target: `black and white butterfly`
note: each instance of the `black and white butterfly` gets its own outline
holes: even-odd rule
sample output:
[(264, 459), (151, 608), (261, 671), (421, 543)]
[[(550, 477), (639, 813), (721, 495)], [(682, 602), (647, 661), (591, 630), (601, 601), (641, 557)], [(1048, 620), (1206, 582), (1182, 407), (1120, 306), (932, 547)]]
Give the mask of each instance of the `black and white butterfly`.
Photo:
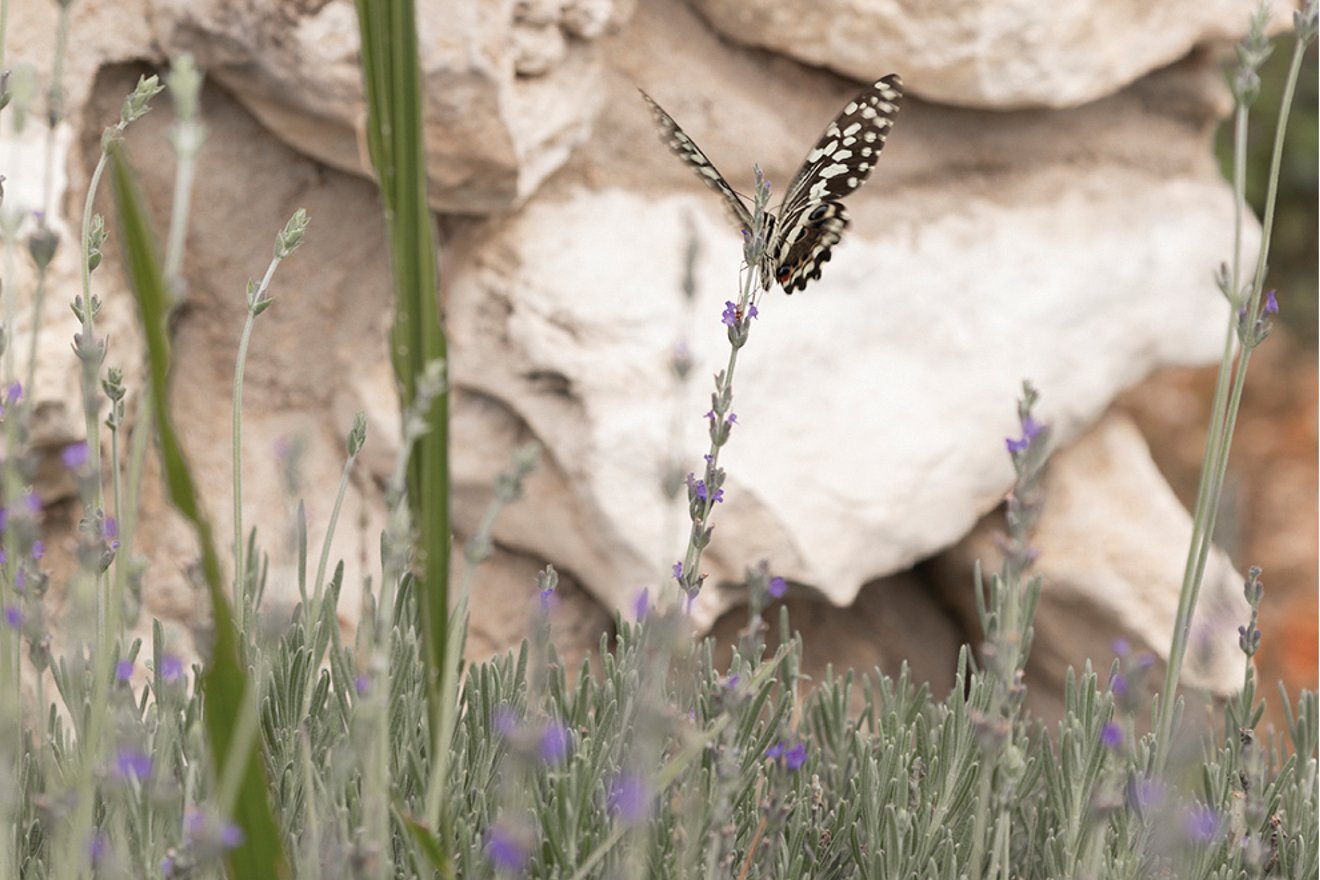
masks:
[[(850, 221), (840, 200), (866, 182), (887, 139), (903, 93), (900, 76), (891, 73), (868, 86), (846, 105), (810, 151), (788, 187), (777, 216), (767, 216), (766, 245), (759, 269), (764, 290), (777, 280), (787, 294), (806, 289), (808, 281), (819, 279), (822, 265), (831, 258), (831, 250)], [(650, 106), (664, 141), (707, 185), (723, 195), (734, 221), (750, 233), (754, 218), (745, 203), (693, 141), (657, 103), (643, 92), (642, 96)]]

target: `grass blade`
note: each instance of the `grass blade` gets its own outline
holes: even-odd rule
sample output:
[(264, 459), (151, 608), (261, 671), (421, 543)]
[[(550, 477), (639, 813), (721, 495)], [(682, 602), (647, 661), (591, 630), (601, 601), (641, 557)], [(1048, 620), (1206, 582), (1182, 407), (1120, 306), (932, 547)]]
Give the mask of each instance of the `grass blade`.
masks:
[(230, 877), (276, 878), (289, 876), (279, 834), (268, 800), (265, 769), (256, 741), (239, 756), (231, 753), (233, 719), (238, 718), (250, 684), (240, 659), (238, 635), (222, 586), (220, 567), (209, 525), (200, 508), (196, 490), (169, 413), (167, 390), (170, 368), (170, 349), (166, 326), (169, 301), (138, 188), (121, 142), (110, 146), (116, 207), (129, 277), (138, 302), (148, 354), (149, 388), (157, 404), (154, 409), (162, 468), (172, 503), (192, 524), (197, 533), (214, 624), (214, 653), (204, 673), (205, 725), (214, 756), (217, 777), (224, 778), (230, 761), (245, 761), (233, 817), (243, 833), (243, 842), (226, 855)]

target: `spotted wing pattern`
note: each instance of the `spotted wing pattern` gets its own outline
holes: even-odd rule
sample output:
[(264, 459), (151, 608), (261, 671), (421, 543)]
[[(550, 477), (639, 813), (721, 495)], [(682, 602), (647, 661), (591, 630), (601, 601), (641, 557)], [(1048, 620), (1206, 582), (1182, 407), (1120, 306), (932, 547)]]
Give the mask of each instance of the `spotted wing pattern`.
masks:
[[(841, 199), (866, 182), (886, 141), (902, 96), (901, 77), (892, 73), (871, 84), (847, 104), (810, 151), (791, 182), (773, 225), (760, 272), (765, 289), (776, 280), (788, 294), (805, 289), (809, 281), (819, 279), (822, 265), (829, 260), (849, 220)], [(708, 159), (665, 111), (643, 93), (670, 148), (712, 188), (721, 193), (735, 222), (746, 230), (751, 227), (751, 216), (745, 204)]]
[(684, 163), (690, 167), (705, 184), (723, 196), (732, 220), (743, 229), (751, 229), (752, 217), (742, 200), (701, 150), (678, 125), (671, 116), (643, 91), (642, 96), (649, 106), (658, 128), (665, 143)]

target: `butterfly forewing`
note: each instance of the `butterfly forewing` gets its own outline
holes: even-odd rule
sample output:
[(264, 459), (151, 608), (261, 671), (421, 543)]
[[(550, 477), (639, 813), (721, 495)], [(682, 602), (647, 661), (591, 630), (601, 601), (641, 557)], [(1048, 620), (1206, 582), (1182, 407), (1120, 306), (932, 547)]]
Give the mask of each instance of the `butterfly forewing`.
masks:
[[(808, 281), (820, 278), (821, 266), (832, 257), (832, 249), (848, 224), (847, 213), (839, 200), (861, 186), (868, 178), (884, 146), (901, 98), (901, 78), (891, 73), (857, 95), (829, 125), (790, 184), (778, 216), (778, 235), (771, 241), (767, 261), (774, 269), (774, 278), (788, 294), (805, 289)], [(763, 286), (768, 288), (772, 279), (763, 274)]]
[(669, 115), (642, 90), (641, 95), (651, 109), (652, 114), (666, 144), (704, 183), (724, 197), (728, 211), (735, 223), (744, 229), (751, 229), (753, 218), (741, 199), (707, 157)]
[[(840, 200), (863, 184), (868, 178), (884, 146), (902, 95), (901, 77), (892, 73), (877, 81), (857, 95), (828, 126), (792, 180), (773, 224), (760, 270), (764, 288), (776, 280), (787, 293), (805, 289), (809, 281), (820, 278), (821, 266), (831, 258), (831, 250), (850, 221)], [(721, 193), (734, 220), (742, 229), (749, 229), (753, 222), (747, 207), (705, 155), (668, 114), (643, 92), (667, 145), (713, 189)]]
[(828, 126), (814, 147), (810, 150), (786, 191), (779, 216), (785, 218), (815, 202), (841, 199), (862, 185), (868, 178), (885, 144), (902, 96), (902, 84), (899, 75), (891, 74), (882, 78), (858, 94)]

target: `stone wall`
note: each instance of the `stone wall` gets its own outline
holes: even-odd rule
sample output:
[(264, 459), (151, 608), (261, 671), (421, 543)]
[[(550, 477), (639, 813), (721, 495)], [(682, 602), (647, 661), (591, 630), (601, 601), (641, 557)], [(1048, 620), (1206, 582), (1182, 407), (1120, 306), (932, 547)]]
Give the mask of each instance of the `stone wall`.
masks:
[[(1118, 636), (1159, 654), (1167, 649), (1189, 522), (1128, 422), (1106, 414), (1117, 395), (1164, 367), (1217, 360), (1228, 309), (1212, 283), (1212, 269), (1231, 252), (1233, 199), (1211, 156), (1211, 132), (1230, 106), (1218, 66), (1225, 42), (1242, 34), (1255, 2), (916, 4), (589, 0), (420, 3), (431, 203), (439, 215), (443, 299), (452, 353), (455, 518), (461, 537), (474, 530), (513, 448), (535, 438), (545, 451), (526, 498), (497, 524), (498, 559), (478, 575), (471, 652), (477, 656), (518, 640), (536, 566), (553, 562), (569, 583), (559, 638), (575, 657), (590, 649), (643, 586), (657, 587), (681, 553), (685, 508), (660, 490), (666, 461), (700, 471), (711, 375), (725, 363), (724, 301), (736, 298), (741, 242), (718, 202), (659, 142), (637, 87), (661, 102), (743, 193), (758, 162), (779, 192), (826, 124), (866, 81), (896, 70), (908, 93), (873, 179), (847, 200), (853, 222), (822, 278), (800, 295), (766, 294), (739, 363), (726, 495), (703, 567), (710, 579), (693, 613), (708, 626), (736, 611), (744, 569), (762, 559), (793, 584), (793, 602), (855, 608), (850, 620), (806, 605), (798, 616), (818, 670), (831, 660), (890, 668), (907, 656), (921, 675), (947, 687), (959, 642), (972, 637), (970, 561), (997, 566), (987, 522), (1013, 477), (1002, 439), (1016, 432), (1013, 403), (1024, 377), (1037, 384), (1060, 446), (1039, 541), (1045, 586), (1035, 667), (1052, 694), (1067, 663), (1108, 662)], [(387, 355), (388, 267), (379, 208), (362, 147), (363, 114), (352, 3), (77, 2), (66, 70), (66, 111), (49, 143), (37, 118), (5, 138), (6, 210), (46, 209), (63, 236), (39, 354), (37, 444), (53, 451), (82, 436), (68, 304), (78, 287), (73, 239), (101, 134), (140, 72), (189, 50), (209, 76), (202, 109), (208, 131), (194, 194), (173, 403), (219, 534), (229, 534), (229, 391), (247, 280), (264, 272), (275, 232), (298, 206), (312, 216), (305, 244), (276, 276), (275, 305), (258, 320), (246, 389), (244, 515), (271, 554), (274, 601), (296, 598), (287, 528), (297, 497), (305, 498), (314, 543), (324, 529), (354, 412), (367, 411), (370, 435), (334, 548), (348, 569), (341, 613), (351, 627), (363, 577), (377, 573), (383, 485), (397, 452), (396, 400)], [(143, 511), (147, 610), (187, 633), (202, 608), (183, 573), (193, 546), (149, 473)], [(1239, 574), (1216, 556), (1203, 591), (1203, 649), (1189, 658), (1187, 680), (1224, 692), (1240, 678), (1235, 629), (1244, 616)], [(171, 199), (170, 110), (163, 96), (127, 139), (162, 230)], [(114, 364), (140, 389), (140, 349), (112, 238), (107, 264), (94, 276)], [(15, 60), (49, 71), (55, 4), (24, 3), (10, 22)], [(67, 484), (42, 484), (53, 534), (77, 522)], [(692, 381), (677, 385), (668, 368), (677, 345), (693, 358)], [(43, 195), (39, 159), (54, 144), (55, 187)], [(680, 287), (693, 241), (692, 299)]]

